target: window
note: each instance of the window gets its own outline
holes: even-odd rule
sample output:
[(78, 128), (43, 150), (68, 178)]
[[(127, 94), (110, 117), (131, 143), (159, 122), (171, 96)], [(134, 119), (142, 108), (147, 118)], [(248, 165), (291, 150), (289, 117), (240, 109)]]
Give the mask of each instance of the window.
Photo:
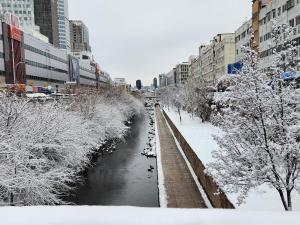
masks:
[[(296, 17), (296, 25), (299, 25), (300, 23), (300, 15)], [(300, 0), (299, 0), (299, 1), (300, 1)]]
[[(278, 16), (282, 15), (281, 14), (281, 7), (279, 7), (278, 10)], [(300, 1), (300, 0), (299, 0), (299, 1)]]
[(296, 26), (295, 25), (295, 21), (296, 20), (292, 19), (289, 21), (289, 25), (292, 27)]
[(272, 14), (272, 18), (276, 18), (276, 9), (273, 9), (272, 12), (273, 16)]

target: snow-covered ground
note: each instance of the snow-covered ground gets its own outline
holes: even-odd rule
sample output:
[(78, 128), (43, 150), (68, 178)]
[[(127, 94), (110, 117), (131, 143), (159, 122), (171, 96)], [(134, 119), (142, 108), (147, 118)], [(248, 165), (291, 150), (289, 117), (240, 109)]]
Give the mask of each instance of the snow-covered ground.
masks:
[(267, 225), (295, 225), (299, 224), (300, 213), (294, 212), (254, 212), (230, 210), (180, 209), (159, 209), (145, 208), (123, 207), (89, 207), (85, 206), (79, 207), (63, 207), (32, 207), (14, 208), (10, 207), (0, 208), (0, 223), (4, 225), (77, 225), (155, 225), (242, 225), (256, 225), (260, 224)]
[[(204, 165), (206, 165), (213, 160), (212, 155), (212, 151), (216, 150), (218, 146), (212, 135), (221, 135), (222, 131), (218, 128), (209, 123), (202, 123), (201, 119), (196, 117), (192, 118), (189, 114), (183, 111), (181, 113), (182, 118), (182, 122), (180, 124), (178, 113), (171, 109), (169, 110), (165, 108), (165, 111), (189, 144), (194, 150), (197, 155)], [(281, 201), (279, 196), (275, 189), (271, 189), (266, 185), (261, 187), (257, 190), (251, 191), (246, 199), (246, 203), (240, 206), (237, 205), (237, 195), (233, 194), (226, 194), (232, 202), (238, 209), (247, 210), (269, 210), (282, 211), (283, 209)], [(293, 210), (300, 211), (300, 195), (294, 191), (293, 196)]]

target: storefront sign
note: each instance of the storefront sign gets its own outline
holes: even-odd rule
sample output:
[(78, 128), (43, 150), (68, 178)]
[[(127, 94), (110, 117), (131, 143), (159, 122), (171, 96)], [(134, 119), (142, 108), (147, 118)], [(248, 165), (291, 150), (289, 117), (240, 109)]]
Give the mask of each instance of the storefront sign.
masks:
[(10, 30), (10, 38), (11, 38), (13, 39), (21, 42), (22, 40), (22, 32), (18, 27), (14, 26), (11, 25)]

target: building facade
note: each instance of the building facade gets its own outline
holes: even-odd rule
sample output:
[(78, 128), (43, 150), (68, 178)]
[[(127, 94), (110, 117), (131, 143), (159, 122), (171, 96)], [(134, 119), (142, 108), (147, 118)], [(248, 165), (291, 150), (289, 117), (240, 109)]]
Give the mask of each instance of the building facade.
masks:
[(211, 43), (208, 45), (201, 45), (199, 49), (200, 67), (201, 75), (201, 79), (203, 79), (210, 83), (213, 83), (214, 77), (214, 53), (213, 44), (211, 40)]
[(76, 21), (72, 20), (71, 22), (70, 20), (70, 32), (71, 44), (71, 48), (72, 52), (91, 52), (90, 42), (89, 39), (89, 31), (86, 25), (81, 21)]
[(166, 76), (166, 86), (175, 86), (177, 83), (177, 81), (176, 68), (174, 68), (164, 76)]
[[(67, 81), (73, 81), (72, 78), (74, 74), (78, 85), (97, 87), (97, 82), (100, 82), (99, 87), (109, 82), (109, 80), (105, 75), (105, 74), (98, 79), (96, 71), (96, 66), (91, 64), (91, 63), (87, 65), (75, 58), (75, 59), (64, 50), (55, 47), (51, 44), (45, 42), (29, 34), (22, 32), (22, 37), (18, 40), (14, 40), (14, 51), (19, 61), (12, 66), (11, 45), (12, 38), (8, 32), (9, 28), (7, 24), (1, 21), (0, 30), (0, 34), (3, 38), (0, 41), (0, 82), (4, 84), (13, 84), (13, 82), (21, 84), (25, 84), (31, 86), (55, 87), (57, 86), (62, 90)], [(16, 71), (16, 79), (14, 82), (14, 76), (13, 71)], [(71, 65), (76, 65), (71, 69)]]
[(189, 78), (199, 78), (201, 74), (200, 64), (200, 60), (199, 56), (194, 56), (189, 58)]
[(272, 24), (272, 20), (277, 20), (278, 25), (283, 24), (287, 24), (294, 28), (294, 39), (298, 48), (298, 61), (300, 58), (300, 0), (290, 0), (286, 1), (278, 0), (273, 0), (260, 9), (259, 18), (259, 49), (261, 56), (261, 63), (260, 65), (262, 69), (268, 70), (272, 69), (273, 59), (273, 46), (271, 40)]
[(34, 0), (34, 6), (35, 24), (40, 27), (40, 32), (48, 38), (50, 43), (59, 48), (64, 49), (68, 51), (70, 50), (70, 35), (68, 7), (68, 0)]
[(189, 71), (190, 67), (188, 62), (184, 62), (179, 64), (176, 66), (176, 83), (179, 84), (185, 84), (189, 77)]
[[(259, 40), (260, 34), (259, 30), (260, 24), (260, 13), (261, 9), (268, 5), (272, 0), (252, 0), (252, 22), (253, 36), (252, 47), (253, 49), (258, 50), (259, 44)], [(283, 2), (283, 0), (280, 1)]]
[(223, 76), (227, 74), (228, 70), (228, 65), (233, 63), (235, 60), (235, 33), (224, 33), (223, 34), (219, 34), (215, 36), (209, 45), (202, 45), (199, 49), (200, 64), (201, 78), (205, 80), (208, 84), (212, 85), (216, 84), (218, 79)]
[(235, 62), (237, 63), (242, 61), (244, 57), (244, 54), (242, 48), (243, 46), (247, 46), (250, 47), (250, 44), (252, 32), (252, 19), (250, 19), (242, 24), (235, 32)]
[(159, 77), (159, 87), (161, 88), (166, 87), (167, 83), (166, 76), (165, 74), (160, 74)]
[(34, 0), (0, 0), (0, 11), (3, 13), (7, 13), (5, 12), (11, 13), (19, 17), (19, 21), (20, 25), (21, 28), (26, 31), (35, 30), (39, 30), (39, 28), (35, 25), (34, 16)]

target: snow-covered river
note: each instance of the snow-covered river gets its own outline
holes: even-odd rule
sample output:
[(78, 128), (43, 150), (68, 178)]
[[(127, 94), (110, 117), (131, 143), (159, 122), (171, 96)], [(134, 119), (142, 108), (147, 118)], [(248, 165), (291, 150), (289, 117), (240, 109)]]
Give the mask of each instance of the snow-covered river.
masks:
[[(86, 180), (83, 185), (79, 185), (75, 195), (68, 200), (78, 205), (123, 205), (149, 207), (159, 207), (158, 198), (156, 159), (154, 158), (147, 158), (141, 154), (148, 141), (149, 123), (148, 118), (137, 118), (132, 125), (131, 131), (126, 138), (126, 142), (121, 142), (116, 145), (116, 151), (111, 154), (108, 154), (99, 158), (95, 166), (88, 171)], [(149, 171), (150, 166), (154, 167), (153, 172)]]

